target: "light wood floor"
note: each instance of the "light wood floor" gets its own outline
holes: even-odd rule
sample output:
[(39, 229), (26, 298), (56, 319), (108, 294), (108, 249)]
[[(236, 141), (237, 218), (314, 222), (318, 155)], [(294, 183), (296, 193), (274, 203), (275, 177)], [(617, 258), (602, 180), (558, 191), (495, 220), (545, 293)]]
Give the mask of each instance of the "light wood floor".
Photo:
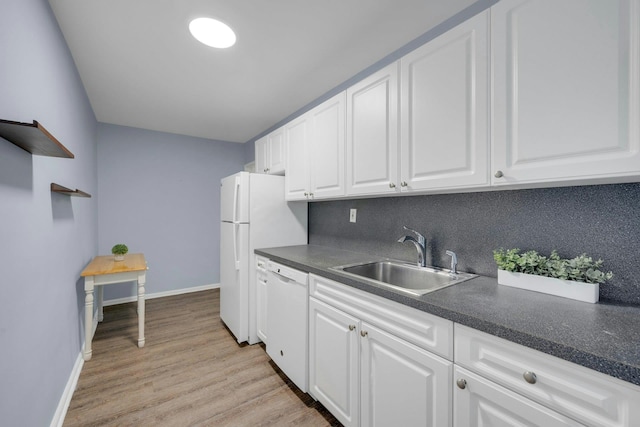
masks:
[(238, 345), (219, 317), (219, 289), (176, 296), (147, 300), (146, 305), (146, 345), (141, 350), (137, 348), (137, 320), (135, 303), (104, 307), (104, 322), (99, 324), (93, 342), (93, 358), (85, 363), (65, 420), (64, 426), (288, 426), (340, 426), (339, 422), (321, 405), (295, 387), (270, 360), (262, 345)]

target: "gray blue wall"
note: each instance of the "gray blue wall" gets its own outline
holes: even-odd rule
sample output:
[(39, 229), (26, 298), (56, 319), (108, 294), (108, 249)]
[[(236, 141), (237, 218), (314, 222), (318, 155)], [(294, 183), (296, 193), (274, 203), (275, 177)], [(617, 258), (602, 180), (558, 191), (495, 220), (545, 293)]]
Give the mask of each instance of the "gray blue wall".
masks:
[[(582, 253), (605, 260), (605, 268), (614, 272), (614, 279), (601, 287), (601, 300), (626, 304), (640, 305), (640, 184), (609, 185), (502, 191), (441, 195), (379, 198), (311, 203), (309, 207), (309, 243), (367, 253), (414, 262), (416, 258), (416, 250), (412, 244), (400, 244), (395, 241), (406, 233), (401, 226), (406, 225), (425, 234), (428, 240), (427, 260), (429, 264), (448, 268), (451, 259), (445, 255), (445, 250), (453, 250), (458, 256), (460, 270), (495, 277), (497, 269), (492, 257), (492, 251), (499, 247), (527, 250), (533, 249), (546, 254), (556, 248), (562, 257), (574, 257)], [(349, 222), (349, 208), (358, 208), (356, 224)]]
[[(46, 0), (2, 1), (0, 13), (0, 119), (27, 122), (37, 119), (76, 156), (74, 160), (34, 156), (0, 138), (0, 424), (8, 426), (46, 426), (50, 424), (83, 342), (84, 293), (80, 273), (97, 251), (97, 185), (95, 132), (97, 123), (56, 20)], [(93, 198), (74, 198), (49, 192), (50, 182), (87, 191)]]
[[(146, 292), (150, 294), (219, 283), (220, 179), (243, 169), (245, 160), (244, 145), (106, 124), (98, 125), (98, 152), (99, 224), (98, 229), (99, 253), (108, 254), (115, 243), (126, 243), (131, 253), (140, 252), (145, 254), (149, 267)], [(136, 296), (132, 284), (116, 284), (105, 288), (105, 300)]]

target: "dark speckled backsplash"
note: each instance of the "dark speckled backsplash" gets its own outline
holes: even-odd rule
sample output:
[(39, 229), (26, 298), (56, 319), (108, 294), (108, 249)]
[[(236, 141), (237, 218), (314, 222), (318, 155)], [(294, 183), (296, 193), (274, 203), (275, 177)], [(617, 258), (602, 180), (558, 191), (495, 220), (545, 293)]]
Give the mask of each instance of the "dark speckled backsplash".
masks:
[[(507, 248), (534, 249), (546, 255), (556, 248), (561, 256), (569, 258), (584, 253), (605, 260), (604, 269), (613, 271), (615, 278), (600, 287), (601, 301), (640, 305), (640, 184), (622, 184), (421, 196), (396, 197), (319, 202), (309, 203), (309, 243), (410, 261), (416, 261), (416, 251), (414, 245), (397, 243), (397, 239), (406, 233), (401, 226), (406, 225), (419, 231), (427, 237), (427, 263), (448, 268), (450, 262), (444, 251), (450, 249), (458, 254), (458, 270), (496, 277), (496, 266), (492, 257), (492, 250), (501, 247)], [(357, 223), (349, 223), (349, 208), (357, 208)]]

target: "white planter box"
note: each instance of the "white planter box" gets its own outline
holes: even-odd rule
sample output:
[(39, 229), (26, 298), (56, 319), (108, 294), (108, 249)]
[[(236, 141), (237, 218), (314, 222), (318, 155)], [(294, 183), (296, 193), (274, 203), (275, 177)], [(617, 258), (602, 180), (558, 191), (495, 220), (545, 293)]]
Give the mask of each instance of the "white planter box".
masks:
[(599, 284), (595, 284), (572, 281), (521, 273), (510, 272), (498, 269), (498, 283), (502, 285), (554, 295), (590, 303), (596, 303), (599, 299)]

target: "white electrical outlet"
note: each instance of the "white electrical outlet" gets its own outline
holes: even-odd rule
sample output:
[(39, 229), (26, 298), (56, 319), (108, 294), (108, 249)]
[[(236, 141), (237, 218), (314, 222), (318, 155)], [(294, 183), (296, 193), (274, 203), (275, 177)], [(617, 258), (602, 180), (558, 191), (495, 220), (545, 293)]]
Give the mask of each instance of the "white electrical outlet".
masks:
[(356, 223), (356, 221), (357, 209), (350, 209), (350, 217), (349, 219), (351, 223)]

